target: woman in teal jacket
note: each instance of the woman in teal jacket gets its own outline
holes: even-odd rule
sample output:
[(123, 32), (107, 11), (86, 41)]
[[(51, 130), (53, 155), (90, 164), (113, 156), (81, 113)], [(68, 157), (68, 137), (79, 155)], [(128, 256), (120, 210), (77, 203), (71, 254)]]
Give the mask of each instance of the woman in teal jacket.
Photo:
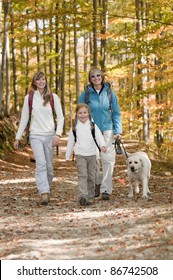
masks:
[(103, 201), (104, 200), (108, 200), (112, 192), (113, 184), (112, 179), (115, 162), (115, 152), (114, 143), (117, 137), (120, 138), (122, 133), (122, 124), (120, 110), (117, 98), (114, 91), (110, 89), (110, 85), (104, 81), (104, 76), (101, 70), (97, 67), (93, 67), (89, 72), (89, 80), (90, 84), (87, 86), (87, 90), (82, 92), (79, 98), (79, 103), (87, 103), (89, 106), (91, 111), (92, 117), (94, 121), (102, 132), (106, 143), (107, 153), (101, 153), (102, 167), (102, 178), (99, 173), (100, 169), (99, 160), (97, 162), (96, 187), (95, 190), (95, 196), (99, 196), (101, 191)]

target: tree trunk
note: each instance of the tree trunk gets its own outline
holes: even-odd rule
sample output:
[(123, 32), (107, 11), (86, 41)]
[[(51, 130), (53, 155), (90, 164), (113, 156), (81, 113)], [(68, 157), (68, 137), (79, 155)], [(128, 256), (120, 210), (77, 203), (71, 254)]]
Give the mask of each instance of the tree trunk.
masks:
[[(43, 45), (44, 59), (44, 72), (47, 77), (46, 61), (47, 59), (47, 54), (46, 43), (46, 39), (45, 41), (46, 37), (46, 30), (45, 21), (43, 18)], [(44, 10), (44, 7), (43, 8)]]
[(93, 0), (93, 66), (97, 66), (98, 64), (97, 49), (97, 0)]
[[(63, 133), (66, 134), (66, 119), (65, 102), (65, 63), (66, 47), (66, 19), (64, 15), (63, 18), (63, 28), (64, 32), (63, 30), (62, 47), (62, 61), (61, 66), (62, 64), (61, 81), (62, 81), (61, 86), (61, 101), (62, 109), (65, 121), (64, 126)], [(64, 0), (63, 5), (65, 5), (65, 1)]]
[[(26, 41), (27, 41), (26, 48), (26, 52), (25, 50), (26, 54), (26, 75), (25, 73), (26, 79), (26, 83), (25, 94), (29, 93), (28, 92), (29, 82), (29, 42), (30, 44), (29, 40), (29, 36), (27, 34)], [(27, 20), (27, 25), (26, 27), (29, 34), (29, 23)], [(27, 12), (28, 14), (28, 9)]]
[(53, 86), (53, 66), (52, 57), (51, 59), (53, 48), (53, 44), (52, 39), (53, 41), (52, 28), (52, 18), (49, 22), (50, 34), (49, 49), (50, 55), (49, 64), (49, 68), (50, 80), (49, 78), (50, 88), (54, 87)]
[(9, 35), (7, 30), (6, 37), (7, 35), (6, 42), (7, 46), (6, 47), (6, 101), (5, 112), (5, 116), (10, 116), (10, 57), (9, 40)]
[(13, 84), (14, 100), (14, 109), (15, 113), (19, 113), (19, 109), (18, 92), (18, 85), (17, 72), (16, 55), (16, 50), (14, 34), (15, 33), (14, 30), (13, 19), (13, 15), (12, 13), (10, 14), (11, 18), (11, 35), (12, 33), (11, 40), (11, 44), (12, 60), (12, 68)]
[(0, 118), (3, 118), (4, 114), (4, 75), (5, 69), (6, 57), (8, 33), (8, 27), (9, 25), (8, 20), (8, 16), (10, 5), (10, 3), (9, 2), (5, 2), (3, 3), (4, 15), (4, 29), (3, 34), (4, 36), (2, 52), (2, 62), (0, 72)]
[[(3, 77), (2, 76), (2, 47), (3, 43), (2, 34), (2, 0), (0, 0), (0, 84), (1, 86), (2, 80)], [(0, 117), (1, 119), (3, 116), (3, 91), (1, 87), (0, 85)]]
[(38, 22), (39, 21), (35, 20), (35, 24), (36, 36), (36, 48), (37, 60), (37, 64), (38, 66), (37, 67), (39, 72), (40, 68), (40, 43), (39, 28)]
[(106, 37), (105, 35), (107, 30), (108, 20), (108, 13), (107, 4), (107, 0), (103, 0), (102, 3), (102, 10), (101, 27), (101, 36), (102, 34), (101, 41), (101, 51), (100, 49), (101, 56), (101, 60), (100, 62), (102, 71), (104, 72), (106, 68)]
[(68, 73), (69, 79), (68, 83), (69, 89), (68, 88), (69, 94), (69, 103), (70, 119), (70, 127), (72, 126), (73, 112), (73, 106), (72, 108), (73, 102), (72, 96), (71, 85), (71, 58), (72, 60), (71, 53), (71, 43), (70, 28), (69, 31), (69, 69)]
[[(56, 63), (55, 68), (55, 84), (56, 94), (60, 94), (59, 93), (61, 87), (60, 86), (60, 73), (59, 68), (60, 63), (59, 52), (60, 52), (59, 47), (59, 34), (58, 30), (59, 24), (59, 17), (60, 16), (56, 15), (55, 22), (55, 50), (56, 54), (55, 63)], [(56, 3), (55, 10), (58, 11), (59, 9), (59, 5), (60, 4)]]
[[(139, 83), (138, 81), (137, 90), (140, 91), (145, 90), (146, 88), (146, 84), (148, 79), (147, 74), (147, 66), (144, 67), (144, 65), (147, 65), (147, 61), (144, 46), (139, 56), (138, 61), (139, 68), (138, 69)], [(143, 127), (143, 139), (147, 145), (148, 143), (149, 145), (149, 117), (148, 100), (148, 96), (146, 97), (141, 97), (140, 103), (139, 101), (137, 105), (139, 108), (141, 103), (142, 103), (142, 107)], [(136, 18), (137, 16), (136, 29), (137, 33), (138, 33), (142, 32), (143, 28), (146, 24), (146, 22), (144, 22), (143, 18), (145, 18), (146, 8), (148, 8), (144, 5), (144, 1), (142, 0), (136, 0)], [(139, 42), (141, 45), (141, 38)]]
[(85, 78), (84, 83), (84, 87), (87, 85), (88, 81), (88, 76), (86, 75), (88, 70), (87, 67), (88, 69), (88, 45), (89, 33), (86, 33), (85, 31), (84, 38), (84, 72)]
[[(76, 99), (77, 101), (80, 93), (79, 84), (79, 73), (78, 58), (77, 47), (78, 49), (77, 42), (77, 38), (76, 23), (76, 17), (74, 14), (74, 50), (75, 66), (75, 73), (76, 77), (75, 78), (76, 82), (75, 80), (76, 84)], [(76, 0), (74, 0), (74, 11), (76, 7)]]

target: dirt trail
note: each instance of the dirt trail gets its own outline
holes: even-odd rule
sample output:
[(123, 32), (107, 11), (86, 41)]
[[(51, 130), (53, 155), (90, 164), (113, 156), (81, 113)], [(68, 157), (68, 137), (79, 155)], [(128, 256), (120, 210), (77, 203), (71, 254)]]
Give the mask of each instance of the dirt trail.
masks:
[(140, 198), (136, 201), (127, 198), (128, 190), (128, 183), (125, 162), (122, 156), (117, 156), (117, 162), (114, 174), (114, 189), (110, 201), (102, 201), (101, 198), (96, 198), (93, 205), (85, 208), (78, 205), (76, 200), (77, 184), (77, 175), (74, 161), (67, 165), (64, 158), (66, 143), (66, 138), (62, 138), (58, 157), (54, 156), (54, 164), (55, 176), (52, 189), (51, 203), (47, 206), (40, 205), (34, 179), (34, 163), (30, 162), (30, 150), (26, 148), (20, 151), (14, 153), (15, 157), (8, 156), (7, 162), (0, 160), (1, 179), (0, 186), (0, 259), (4, 260), (27, 259), (53, 260), (62, 259), (107, 259), (111, 260), (116, 259), (122, 260), (127, 259), (152, 259), (173, 260), (173, 178), (172, 167), (168, 168), (167, 167), (158, 169), (158, 163), (153, 161), (153, 165), (149, 184), (152, 195), (152, 200), (148, 200)]

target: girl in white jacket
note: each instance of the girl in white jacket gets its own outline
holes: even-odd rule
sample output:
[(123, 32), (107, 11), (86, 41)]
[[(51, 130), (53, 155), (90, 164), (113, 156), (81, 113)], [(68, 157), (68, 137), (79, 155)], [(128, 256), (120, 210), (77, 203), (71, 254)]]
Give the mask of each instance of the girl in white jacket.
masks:
[[(92, 124), (90, 110), (87, 104), (77, 104), (76, 111), (76, 118), (77, 122), (75, 128), (75, 132), (71, 127), (69, 134), (66, 152), (66, 160), (69, 161), (74, 148), (74, 153), (76, 157), (76, 161), (78, 176), (78, 193), (79, 201), (80, 205), (86, 206), (91, 204), (90, 199), (94, 198), (95, 194), (95, 178), (96, 160), (96, 156), (98, 153), (98, 149), (93, 137), (91, 129)], [(97, 125), (94, 125), (95, 132), (95, 136), (97, 143), (100, 148), (101, 152), (105, 153), (106, 151), (105, 141), (102, 134)], [(76, 134), (76, 139), (74, 138)]]

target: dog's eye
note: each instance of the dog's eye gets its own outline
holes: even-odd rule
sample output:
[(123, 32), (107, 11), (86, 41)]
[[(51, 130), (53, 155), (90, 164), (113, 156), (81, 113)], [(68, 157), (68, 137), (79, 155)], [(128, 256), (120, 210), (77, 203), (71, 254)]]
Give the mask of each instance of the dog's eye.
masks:
[(131, 160), (129, 163), (130, 164), (132, 164)]
[(138, 162), (136, 161), (133, 163), (138, 164)]

